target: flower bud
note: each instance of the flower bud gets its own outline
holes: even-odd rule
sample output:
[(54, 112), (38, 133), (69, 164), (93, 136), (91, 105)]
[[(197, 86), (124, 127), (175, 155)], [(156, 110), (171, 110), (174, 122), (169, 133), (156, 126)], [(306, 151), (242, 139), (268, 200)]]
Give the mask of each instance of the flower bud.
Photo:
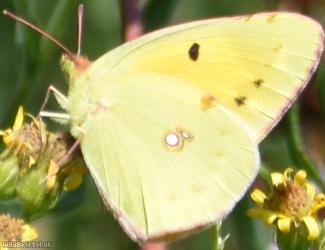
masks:
[(280, 250), (294, 249), (297, 250), (309, 250), (311, 246), (312, 242), (308, 240), (307, 239), (308, 235), (308, 231), (306, 226), (302, 224), (302, 225), (297, 227), (293, 227), (288, 233), (284, 233), (279, 230), (277, 230), (276, 236), (276, 240)]
[(37, 165), (32, 168), (27, 175), (19, 179), (16, 189), (18, 195), (20, 199), (25, 212), (27, 215), (31, 216), (38, 213), (46, 211), (54, 207), (58, 199), (62, 189), (62, 183), (55, 182), (52, 188), (50, 189), (47, 188), (46, 183), (48, 170), (46, 165)]
[(30, 216), (42, 212), (44, 212), (54, 207), (61, 193), (64, 180), (64, 176), (60, 174), (59, 167), (55, 163), (64, 156), (68, 150), (68, 144), (64, 134), (59, 134), (49, 133), (47, 142), (41, 150), (35, 163), (29, 168), (27, 173), (20, 177), (16, 187), (17, 194), (21, 201), (25, 212)]
[(14, 198), (14, 197), (16, 193), (15, 187), (16, 189), (16, 184), (17, 178), (19, 174), (19, 165), (17, 156), (15, 154), (11, 153), (9, 149), (6, 149), (0, 156), (0, 200), (2, 200)]
[(82, 180), (82, 175), (87, 172), (82, 160), (80, 160), (80, 155), (73, 152), (69, 152), (72, 137), (65, 133), (55, 133), (48, 131), (44, 122), (39, 118), (28, 115), (31, 119), (30, 123), (24, 123), (24, 112), (22, 107), (19, 107), (13, 127), (5, 130), (0, 130), (0, 137), (2, 137), (6, 148), (0, 157), (0, 199), (7, 199), (16, 196), (20, 199), (23, 209), (27, 216), (32, 216), (46, 211), (54, 207), (63, 189), (64, 184), (66, 190), (71, 190), (78, 187)]

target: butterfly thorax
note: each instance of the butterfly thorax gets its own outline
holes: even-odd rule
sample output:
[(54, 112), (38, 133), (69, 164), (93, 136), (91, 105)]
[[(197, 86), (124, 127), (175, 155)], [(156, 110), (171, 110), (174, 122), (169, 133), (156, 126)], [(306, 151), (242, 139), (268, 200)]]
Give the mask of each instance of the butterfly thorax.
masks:
[[(86, 90), (87, 86), (85, 86), (85, 72), (92, 63), (85, 57), (74, 55), (70, 55), (64, 54), (60, 60), (60, 65), (63, 72), (67, 81), (69, 86), (69, 90), (68, 97), (69, 102), (67, 110), (70, 115), (70, 119), (72, 131), (79, 131), (79, 128), (86, 116), (89, 111), (88, 104), (89, 102), (87, 94), (88, 91)], [(78, 137), (77, 133), (71, 133), (76, 137)]]

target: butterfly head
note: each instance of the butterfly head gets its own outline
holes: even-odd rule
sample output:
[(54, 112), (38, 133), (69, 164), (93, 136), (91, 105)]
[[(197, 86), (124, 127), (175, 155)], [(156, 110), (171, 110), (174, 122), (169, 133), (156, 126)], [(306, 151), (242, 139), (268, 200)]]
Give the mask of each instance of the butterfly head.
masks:
[(79, 56), (81, 55), (68, 54), (64, 54), (61, 58), (60, 63), (62, 70), (70, 83), (73, 80), (85, 71), (91, 64), (87, 57)]

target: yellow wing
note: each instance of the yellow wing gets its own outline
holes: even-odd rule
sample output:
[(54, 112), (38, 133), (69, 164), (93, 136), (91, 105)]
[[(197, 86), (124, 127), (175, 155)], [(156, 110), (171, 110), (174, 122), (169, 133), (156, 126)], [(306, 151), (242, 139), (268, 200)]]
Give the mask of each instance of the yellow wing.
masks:
[(206, 91), (183, 81), (152, 73), (129, 73), (125, 75), (110, 75), (95, 82), (88, 82), (81, 78), (78, 81), (79, 87), (72, 90), (70, 97), (70, 108), (72, 129), (77, 128), (82, 131), (81, 147), (85, 161), (105, 202), (128, 234), (135, 240), (140, 241), (175, 238), (214, 223), (228, 214), (236, 203), (244, 194), (256, 175), (259, 165), (258, 151), (256, 142), (240, 119), (217, 101), (204, 111), (200, 105)]
[(214, 98), (218, 99), (237, 113), (253, 132), (258, 140), (262, 140), (283, 115), (306, 85), (318, 64), (323, 47), (324, 34), (320, 25), (307, 17), (298, 14), (274, 12), (239, 17), (212, 19), (189, 23), (168, 28), (151, 33), (124, 45), (106, 54), (94, 63), (89, 69), (90, 77), (99, 78), (109, 72), (123, 74), (123, 70), (133, 70), (139, 72), (153, 72), (181, 79), (205, 89)]

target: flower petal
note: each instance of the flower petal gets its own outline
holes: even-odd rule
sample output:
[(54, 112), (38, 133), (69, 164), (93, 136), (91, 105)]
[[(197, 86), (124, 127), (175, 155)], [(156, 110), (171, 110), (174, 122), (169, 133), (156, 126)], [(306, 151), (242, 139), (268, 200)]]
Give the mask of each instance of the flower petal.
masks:
[(69, 191), (73, 190), (77, 188), (81, 185), (83, 179), (83, 175), (81, 174), (75, 174), (71, 176), (70, 176), (65, 180), (64, 185), (64, 190)]
[(301, 185), (302, 186), (304, 186), (305, 181), (307, 176), (307, 174), (305, 170), (300, 170), (295, 174), (294, 181), (295, 181)]
[(268, 211), (264, 213), (263, 219), (264, 223), (269, 225), (273, 223), (277, 218), (282, 217), (281, 214), (273, 212), (274, 211), (266, 210)]
[(278, 219), (277, 223), (278, 227), (281, 232), (286, 233), (290, 232), (290, 228), (292, 219), (289, 217), (285, 217), (287, 218)]
[(259, 208), (253, 208), (251, 209), (250, 209), (246, 212), (248, 216), (256, 218), (261, 218), (264, 222), (265, 224), (269, 225), (273, 223), (277, 218), (287, 218), (287, 216), (280, 213), (274, 212), (275, 211)]
[(4, 144), (8, 145), (12, 139), (12, 131), (11, 129), (7, 129), (5, 130), (1, 130), (0, 132), (0, 136), (4, 137), (3, 138), (3, 140)]
[(18, 112), (17, 112), (13, 127), (14, 132), (15, 130), (19, 130), (22, 127), (24, 118), (24, 111), (22, 106), (19, 106)]
[(264, 202), (264, 201), (267, 197), (264, 192), (263, 192), (259, 189), (254, 189), (252, 193), (250, 195), (251, 198), (257, 205), (262, 206)]
[(306, 190), (309, 197), (313, 200), (315, 196), (316, 192), (315, 186), (309, 183), (305, 183), (306, 185)]
[(31, 156), (29, 156), (28, 167), (29, 167), (35, 164), (36, 162), (36, 160)]
[(250, 209), (246, 212), (248, 216), (257, 218), (261, 218), (264, 222), (265, 224), (269, 225), (273, 223), (278, 217), (278, 214), (273, 212), (273, 211), (257, 208), (252, 208), (254, 209)]
[(290, 176), (293, 171), (293, 169), (292, 168), (288, 168), (284, 171), (283, 175), (284, 179), (284, 181), (287, 181), (291, 179)]
[(3, 141), (5, 145), (7, 145), (11, 142), (12, 142), (13, 139), (11, 134), (11, 133), (4, 136), (3, 137)]
[(308, 240), (313, 240), (317, 239), (320, 233), (318, 225), (314, 217), (310, 216), (306, 216), (302, 217), (302, 222), (303, 220), (308, 230)]
[(310, 212), (308, 213), (313, 214), (316, 212), (320, 209), (325, 207), (325, 202), (320, 202), (322, 203), (313, 204), (311, 208), (310, 207)]
[(53, 188), (57, 179), (57, 174), (59, 170), (59, 168), (55, 161), (51, 160), (50, 163), (48, 170), (48, 172), (46, 178), (46, 189), (49, 190)]
[(275, 186), (279, 186), (278, 185), (283, 183), (284, 182), (284, 178), (282, 174), (277, 172), (272, 172), (274, 173), (271, 173), (272, 184)]
[(34, 239), (37, 238), (38, 235), (36, 230), (31, 226), (27, 224), (24, 224), (22, 228), (23, 228), (22, 239), (22, 241), (29, 241)]
[(252, 209), (248, 209), (246, 213), (249, 216), (255, 218), (262, 218), (264, 213), (265, 209), (257, 208), (250, 208)]
[(325, 202), (325, 195), (323, 193), (319, 193), (315, 196), (315, 200), (319, 203)]

